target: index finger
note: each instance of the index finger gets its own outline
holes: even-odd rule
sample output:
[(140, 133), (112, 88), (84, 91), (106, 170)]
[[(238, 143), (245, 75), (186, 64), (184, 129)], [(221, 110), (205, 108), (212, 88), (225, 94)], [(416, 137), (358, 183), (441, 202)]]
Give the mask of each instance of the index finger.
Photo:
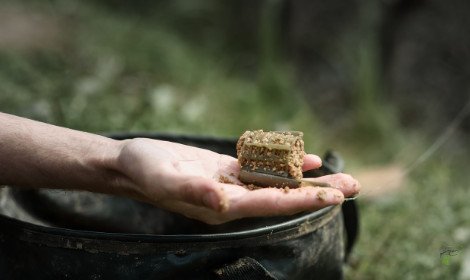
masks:
[(316, 155), (312, 154), (306, 154), (304, 157), (304, 162), (302, 167), (302, 171), (305, 171), (318, 168), (321, 167), (322, 163), (322, 161), (320, 157)]

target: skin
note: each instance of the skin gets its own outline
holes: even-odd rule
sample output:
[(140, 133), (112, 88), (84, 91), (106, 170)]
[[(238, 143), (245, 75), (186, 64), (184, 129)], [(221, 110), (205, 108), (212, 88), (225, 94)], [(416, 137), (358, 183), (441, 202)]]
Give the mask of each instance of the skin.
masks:
[[(336, 174), (315, 178), (315, 182), (330, 184), (331, 188), (309, 186), (291, 190), (287, 192), (274, 188), (247, 190), (238, 180), (239, 165), (236, 158), (206, 150), (170, 142), (142, 138), (118, 141), (97, 135), (55, 126), (11, 115), (0, 113), (0, 185), (8, 185), (35, 188), (39, 186), (64, 189), (77, 189), (130, 197), (211, 224), (218, 224), (245, 217), (287, 215), (305, 211), (312, 211), (328, 206), (342, 203), (344, 198), (356, 195), (360, 188), (359, 183), (348, 174)], [(314, 155), (305, 155), (303, 170), (315, 169), (321, 166), (321, 159)], [(229, 179), (233, 184), (218, 182), (221, 176)]]

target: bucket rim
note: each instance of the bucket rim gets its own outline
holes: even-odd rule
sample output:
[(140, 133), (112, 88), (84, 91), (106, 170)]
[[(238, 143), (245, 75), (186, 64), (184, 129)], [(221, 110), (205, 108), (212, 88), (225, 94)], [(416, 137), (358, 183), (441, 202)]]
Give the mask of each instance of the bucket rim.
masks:
[(287, 231), (298, 228), (302, 224), (306, 223), (310, 225), (322, 219), (328, 220), (333, 217), (341, 210), (341, 205), (333, 205), (306, 214), (299, 217), (275, 224), (246, 230), (219, 233), (199, 234), (158, 234), (136, 233), (105, 232), (99, 231), (83, 230), (41, 225), (17, 219), (0, 213), (0, 224), (8, 224), (10, 229), (14, 229), (26, 232), (76, 238), (80, 238), (100, 240), (110, 240), (128, 242), (160, 243), (161, 242), (170, 243), (174, 242), (178, 243), (197, 242), (226, 241), (257, 237)]

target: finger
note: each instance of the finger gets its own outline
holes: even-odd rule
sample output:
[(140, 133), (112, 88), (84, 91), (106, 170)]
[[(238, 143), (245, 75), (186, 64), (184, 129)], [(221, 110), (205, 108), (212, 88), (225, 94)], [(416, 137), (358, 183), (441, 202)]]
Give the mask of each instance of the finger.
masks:
[(218, 212), (203, 206), (198, 206), (184, 202), (180, 201), (169, 200), (157, 205), (158, 207), (163, 208), (170, 211), (178, 213), (188, 218), (194, 219), (208, 224), (215, 225), (221, 224), (229, 221), (233, 219), (225, 213)]
[(229, 206), (228, 201), (222, 189), (216, 181), (206, 178), (194, 176), (188, 176), (187, 178), (175, 180), (170, 181), (175, 182), (180, 181), (181, 183), (166, 187), (167, 190), (166, 199), (184, 202), (190, 204), (205, 207), (220, 212), (226, 211)]
[(303, 188), (292, 189), (288, 191), (276, 188), (266, 188), (250, 191), (238, 199), (230, 200), (230, 208), (228, 213), (238, 217), (252, 217), (282, 215), (289, 215), (304, 211), (313, 211), (327, 206), (339, 204), (345, 200), (342, 192), (336, 189), (315, 187), (301, 187)]
[(358, 181), (351, 176), (347, 174), (341, 173), (329, 175), (315, 178), (304, 178), (305, 181), (318, 182), (325, 183), (329, 185), (333, 188), (340, 190), (344, 195), (346, 197), (350, 197), (354, 196), (358, 194), (360, 190), (360, 185)]
[(322, 161), (320, 157), (316, 155), (310, 154), (306, 154), (304, 157), (304, 162), (302, 168), (303, 171), (305, 171), (318, 168), (321, 167), (322, 163)]

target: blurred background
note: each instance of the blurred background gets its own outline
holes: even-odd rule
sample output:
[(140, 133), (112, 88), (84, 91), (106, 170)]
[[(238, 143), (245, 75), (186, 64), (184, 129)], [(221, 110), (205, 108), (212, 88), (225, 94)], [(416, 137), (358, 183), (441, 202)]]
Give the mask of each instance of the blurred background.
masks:
[[(124, 131), (149, 131), (222, 137), (237, 137), (246, 130), (304, 130), (307, 151), (322, 155), (328, 148), (339, 152), (346, 160), (346, 169), (363, 183), (363, 191), (357, 200), (361, 213), (360, 238), (347, 267), (347, 279), (470, 279), (470, 190), (469, 185), (470, 141), (470, 2), (463, 0), (395, 0), (309, 1), (305, 0), (223, 1), (142, 0), (130, 1), (109, 0), (55, 1), (0, 0), (0, 111), (71, 128), (97, 133)], [(458, 250), (453, 256), (446, 257), (445, 248)]]

